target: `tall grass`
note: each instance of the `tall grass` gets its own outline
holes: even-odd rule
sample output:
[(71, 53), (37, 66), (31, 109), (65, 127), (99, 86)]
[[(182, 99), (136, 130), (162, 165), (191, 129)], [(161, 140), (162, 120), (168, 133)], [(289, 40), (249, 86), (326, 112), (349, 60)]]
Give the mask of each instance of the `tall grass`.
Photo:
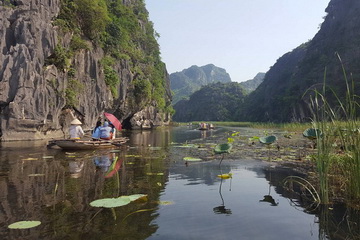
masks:
[[(326, 81), (326, 71), (325, 69), (323, 86), (322, 90), (314, 90), (314, 95), (311, 99), (311, 108), (313, 116), (312, 122), (313, 127), (321, 131), (321, 136), (317, 136), (317, 144), (316, 165), (319, 177), (319, 190), (322, 203), (328, 204), (330, 199), (330, 194), (335, 195), (335, 190), (331, 190), (331, 187), (338, 186), (342, 186), (345, 193), (346, 202), (355, 202), (360, 200), (360, 136), (359, 121), (357, 121), (357, 111), (359, 107), (359, 98), (355, 93), (353, 78), (350, 83), (340, 57), (338, 55), (342, 68), (346, 90), (345, 96), (342, 100), (331, 88), (330, 91), (331, 95), (336, 99), (335, 104), (332, 104), (328, 101)], [(329, 186), (331, 178), (333, 186)], [(337, 175), (336, 179), (332, 176)]]

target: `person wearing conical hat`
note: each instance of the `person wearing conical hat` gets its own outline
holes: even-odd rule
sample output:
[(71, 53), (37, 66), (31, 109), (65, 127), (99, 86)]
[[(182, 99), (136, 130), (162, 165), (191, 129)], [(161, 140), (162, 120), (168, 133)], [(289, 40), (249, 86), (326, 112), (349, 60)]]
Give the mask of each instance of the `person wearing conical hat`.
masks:
[(71, 123), (71, 125), (69, 129), (70, 139), (79, 139), (84, 136), (84, 132), (81, 126), (82, 123), (77, 119), (74, 119)]

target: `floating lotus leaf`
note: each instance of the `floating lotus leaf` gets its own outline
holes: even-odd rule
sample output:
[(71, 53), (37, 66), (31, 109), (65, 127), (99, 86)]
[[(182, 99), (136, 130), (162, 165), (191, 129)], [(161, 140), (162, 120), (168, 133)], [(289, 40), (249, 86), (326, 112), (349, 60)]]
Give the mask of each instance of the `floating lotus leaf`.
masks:
[(198, 148), (198, 145), (194, 144), (185, 144), (183, 145), (175, 146), (173, 147), (184, 148)]
[(125, 155), (125, 157), (130, 157), (128, 158), (132, 157), (137, 158), (141, 157), (141, 155)]
[(21, 160), (30, 161), (38, 160), (38, 158), (26, 158)]
[(322, 135), (322, 133), (320, 129), (309, 128), (307, 129), (303, 132), (303, 136), (309, 139), (314, 140), (319, 136), (321, 137)]
[(172, 201), (159, 201), (158, 204), (161, 205), (172, 205), (175, 203)]
[(164, 173), (145, 173), (149, 176), (160, 176), (164, 175)]
[(9, 225), (8, 228), (13, 229), (27, 229), (35, 227), (40, 225), (42, 223), (39, 221), (18, 221), (20, 222), (16, 222)]
[(121, 152), (121, 150), (111, 150), (110, 153), (116, 153)]
[(141, 200), (147, 201), (147, 195), (145, 194), (133, 194), (135, 195), (125, 196), (121, 196), (117, 198), (109, 198), (99, 199), (94, 201), (90, 203), (90, 206), (96, 207), (100, 207), (111, 208), (124, 206), (134, 201)]
[(149, 147), (149, 150), (156, 151), (158, 151), (162, 149), (161, 147)]
[(44, 176), (46, 175), (44, 174), (30, 174), (27, 176), (31, 177)]
[(260, 137), (259, 139), (260, 143), (266, 144), (268, 145), (274, 143), (277, 139), (277, 137), (273, 135), (269, 135), (271, 136)]
[(225, 174), (218, 175), (216, 176), (223, 179), (227, 179), (232, 178), (232, 173), (229, 173)]
[(183, 160), (188, 161), (194, 162), (203, 160), (199, 158), (188, 157), (184, 157)]
[(95, 207), (99, 207), (112, 208), (117, 207), (124, 206), (130, 203), (131, 201), (130, 197), (128, 196), (120, 196), (122, 197), (114, 198), (109, 198), (99, 199), (91, 202), (90, 205), (90, 206)]
[(216, 154), (229, 153), (230, 153), (230, 151), (232, 148), (232, 144), (228, 143), (223, 143), (225, 144), (219, 144), (215, 146), (214, 150)]
[(129, 197), (131, 202), (132, 201), (142, 200), (146, 201), (147, 199), (147, 195), (145, 194), (133, 194), (135, 195), (130, 195)]

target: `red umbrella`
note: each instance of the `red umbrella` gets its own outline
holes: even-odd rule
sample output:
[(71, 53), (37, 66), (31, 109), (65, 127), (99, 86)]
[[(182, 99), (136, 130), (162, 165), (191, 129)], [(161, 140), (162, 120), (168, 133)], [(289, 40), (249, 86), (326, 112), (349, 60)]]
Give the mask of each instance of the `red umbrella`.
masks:
[(115, 127), (116, 129), (120, 131), (122, 128), (121, 122), (112, 114), (110, 113), (106, 113), (105, 111), (104, 115)]

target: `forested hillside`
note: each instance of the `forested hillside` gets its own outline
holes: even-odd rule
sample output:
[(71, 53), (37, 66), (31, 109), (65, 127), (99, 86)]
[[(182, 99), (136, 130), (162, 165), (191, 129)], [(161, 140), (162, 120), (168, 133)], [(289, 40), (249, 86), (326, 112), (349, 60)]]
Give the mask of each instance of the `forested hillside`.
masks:
[(236, 121), (236, 116), (240, 113), (245, 95), (245, 91), (239, 83), (233, 82), (229, 83), (216, 83), (205, 86), (191, 95), (189, 100), (182, 100), (174, 105), (175, 113), (173, 117), (174, 121), (184, 122), (193, 121)]
[(326, 95), (330, 102), (336, 103), (337, 101), (332, 91), (342, 100), (345, 96), (346, 87), (344, 74), (342, 68), (342, 63), (347, 73), (346, 77), (349, 81), (353, 80), (355, 92), (360, 95), (360, 46), (359, 42), (360, 36), (360, 1), (356, 0), (331, 0), (326, 10), (327, 15), (319, 31), (312, 40), (302, 45), (281, 57), (268, 72), (263, 82), (246, 100), (244, 106), (244, 111), (238, 120), (245, 121), (272, 121), (276, 122), (293, 121), (307, 121), (311, 116), (309, 109), (309, 96), (311, 91), (303, 97), (304, 93), (309, 89), (322, 89), (323, 83), (325, 78), (328, 91)]

